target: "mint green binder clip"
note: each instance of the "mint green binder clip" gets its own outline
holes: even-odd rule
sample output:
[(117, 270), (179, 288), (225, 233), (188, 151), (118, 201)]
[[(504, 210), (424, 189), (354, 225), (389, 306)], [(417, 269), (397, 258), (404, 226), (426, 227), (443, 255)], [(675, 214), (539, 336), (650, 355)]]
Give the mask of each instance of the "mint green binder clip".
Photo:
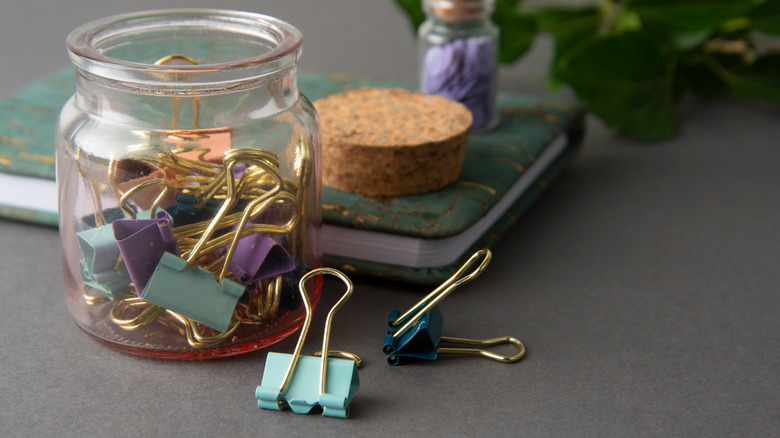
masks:
[[(85, 285), (104, 291), (109, 299), (114, 300), (122, 297), (133, 290), (130, 286), (131, 280), (127, 267), (122, 259), (120, 249), (115, 238), (113, 223), (108, 223), (103, 212), (96, 208), (95, 217), (98, 226), (80, 232), (76, 234), (78, 244), (82, 253), (81, 267), (83, 280)], [(164, 179), (156, 179), (144, 182), (132, 188), (120, 197), (120, 207), (124, 214), (135, 219), (147, 220), (152, 218), (157, 206), (168, 192), (173, 188), (170, 182)], [(157, 184), (165, 185), (163, 192), (155, 199), (150, 210), (143, 211), (138, 213), (127, 204), (129, 198), (139, 190)], [(110, 168), (114, 168), (113, 162)]]
[[(230, 325), (238, 300), (245, 291), (245, 286), (226, 278), (228, 272), (228, 268), (246, 223), (253, 214), (259, 214), (263, 207), (271, 204), (282, 187), (282, 180), (276, 171), (278, 160), (272, 152), (259, 148), (240, 148), (228, 150), (224, 155), (223, 161), (225, 165), (224, 175), (217, 176), (212, 184), (215, 188), (224, 180), (227, 191), (227, 196), (221, 207), (202, 233), (192, 249), (183, 253), (186, 259), (174, 255), (168, 252), (164, 253), (142, 293), (140, 298), (224, 333)], [(218, 238), (211, 239), (217, 231), (228, 227), (226, 215), (235, 207), (242, 189), (240, 184), (235, 182), (234, 167), (241, 163), (249, 163), (259, 168), (272, 179), (273, 186), (249, 203), (237, 230), (233, 233), (232, 241), (227, 250), (222, 268), (216, 276), (211, 272), (193, 264), (203, 255), (212, 252), (225, 244), (215, 246), (215, 242), (228, 235), (224, 234)]]
[(80, 263), (83, 281), (85, 285), (104, 291), (109, 299), (114, 300), (120, 298), (131, 291), (130, 286), (130, 278), (127, 270), (120, 258), (119, 249), (114, 238), (112, 225), (103, 225), (76, 233), (77, 241), (82, 254), (82, 259)]
[[(271, 410), (281, 410), (289, 406), (293, 412), (300, 414), (308, 414), (314, 406), (322, 406), (322, 416), (345, 418), (349, 415), (349, 404), (359, 388), (358, 366), (359, 360), (356, 356), (348, 353), (329, 351), (328, 346), (333, 315), (352, 294), (353, 286), (348, 277), (339, 271), (331, 268), (318, 268), (307, 273), (300, 280), (299, 287), (306, 311), (306, 318), (293, 355), (270, 352), (267, 357), (261, 385), (256, 388), (255, 395), (258, 401), (258, 407)], [(326, 273), (336, 276), (347, 285), (347, 290), (337, 303), (330, 310), (326, 319), (322, 348), (321, 358), (300, 355), (311, 320), (311, 305), (305, 290), (305, 283), (309, 278)], [(345, 359), (333, 358), (334, 355), (349, 358)]]
[(180, 257), (164, 251), (159, 262), (141, 295), (142, 299), (177, 313), (221, 332), (227, 331), (239, 298), (244, 294), (245, 287), (229, 279), (223, 279), (219, 282), (212, 272), (198, 266), (187, 267), (187, 261)]

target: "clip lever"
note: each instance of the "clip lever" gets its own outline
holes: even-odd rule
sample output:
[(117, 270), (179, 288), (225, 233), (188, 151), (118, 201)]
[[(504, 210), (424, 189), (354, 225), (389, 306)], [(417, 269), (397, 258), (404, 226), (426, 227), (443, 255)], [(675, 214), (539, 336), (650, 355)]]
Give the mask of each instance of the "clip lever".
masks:
[[(521, 359), (525, 353), (525, 348), (519, 340), (513, 337), (502, 337), (484, 340), (476, 340), (441, 336), (443, 320), (438, 304), (455, 289), (477, 277), (484, 271), (493, 256), (486, 248), (474, 254), (447, 280), (402, 315), (398, 310), (392, 310), (389, 319), (389, 327), (386, 332), (383, 349), (389, 364), (395, 366), (401, 363), (402, 358), (412, 358), (433, 360), (442, 354), (478, 355), (506, 363), (515, 362)], [(519, 348), (519, 352), (512, 356), (504, 356), (481, 349), (458, 347), (442, 347), (441, 343), (487, 347), (510, 342)], [(465, 274), (481, 257), (483, 258), (480, 264), (471, 273)]]
[[(353, 286), (348, 277), (339, 271), (331, 268), (318, 268), (307, 273), (300, 280), (299, 287), (306, 311), (306, 316), (296, 348), (293, 354), (270, 352), (267, 357), (261, 385), (256, 388), (255, 395), (258, 401), (258, 407), (273, 410), (281, 410), (288, 405), (294, 413), (308, 414), (314, 406), (319, 405), (323, 408), (322, 415), (327, 416), (345, 418), (349, 415), (349, 403), (359, 388), (359, 379), (357, 370), (359, 358), (349, 353), (330, 351), (328, 347), (333, 315), (352, 294)], [(311, 305), (305, 289), (305, 282), (311, 277), (326, 273), (336, 276), (348, 286), (344, 294), (328, 313), (325, 324), (322, 350), (329, 353), (319, 357), (300, 355), (311, 320)], [(332, 356), (347, 356), (347, 359), (336, 358)]]

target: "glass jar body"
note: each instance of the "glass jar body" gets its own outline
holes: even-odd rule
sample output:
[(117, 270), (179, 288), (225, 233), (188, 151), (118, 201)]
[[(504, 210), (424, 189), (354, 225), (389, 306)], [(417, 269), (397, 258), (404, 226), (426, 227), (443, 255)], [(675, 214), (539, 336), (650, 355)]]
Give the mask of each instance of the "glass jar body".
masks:
[(476, 0), (456, 1), (426, 0), (426, 18), (418, 30), (420, 79), (420, 91), (429, 94), (437, 94), (462, 103), (471, 110), (474, 120), (472, 126), (473, 131), (490, 130), (498, 124), (499, 116), (497, 109), (497, 59), (498, 27), (489, 19), (492, 8), (492, 2)]
[[(227, 11), (193, 10), (154, 12), (114, 17), (79, 29), (69, 36), (70, 55), (77, 68), (77, 92), (63, 107), (57, 126), (57, 181), (66, 302), (77, 325), (93, 337), (122, 350), (148, 356), (171, 358), (202, 358), (226, 356), (254, 350), (289, 336), (304, 319), (297, 283), (306, 271), (320, 266), (319, 232), (321, 225), (318, 121), (312, 104), (296, 90), (296, 67), (301, 37), (293, 27), (269, 17)], [(319, 295), (320, 284), (313, 284), (306, 289), (315, 303)]]

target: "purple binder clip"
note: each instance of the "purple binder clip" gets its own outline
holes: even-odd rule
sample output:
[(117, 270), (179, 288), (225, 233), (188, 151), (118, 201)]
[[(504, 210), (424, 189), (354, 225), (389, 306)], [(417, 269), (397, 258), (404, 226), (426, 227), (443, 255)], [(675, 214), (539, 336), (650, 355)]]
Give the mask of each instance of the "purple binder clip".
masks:
[(115, 238), (121, 254), (137, 293), (140, 295), (160, 260), (164, 252), (178, 254), (178, 247), (173, 236), (172, 223), (166, 211), (162, 210), (157, 212), (154, 219), (119, 219), (112, 223)]
[(241, 284), (246, 285), (254, 283), (264, 278), (280, 275), (294, 270), (296, 266), (294, 261), (283, 247), (275, 242), (270, 236), (259, 234), (242, 237), (236, 246), (235, 253), (229, 265), (232, 273)]

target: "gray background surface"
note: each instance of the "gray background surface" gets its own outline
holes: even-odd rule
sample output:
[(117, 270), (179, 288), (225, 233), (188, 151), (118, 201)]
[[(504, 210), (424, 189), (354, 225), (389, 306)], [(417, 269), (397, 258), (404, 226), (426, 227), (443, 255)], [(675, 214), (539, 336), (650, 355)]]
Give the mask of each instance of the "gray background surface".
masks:
[[(394, 368), (386, 366), (380, 350), (388, 310), (409, 307), (426, 289), (356, 278), (356, 294), (336, 317), (331, 346), (363, 355), (367, 363), (360, 373), (361, 387), (352, 403), (352, 418), (346, 421), (256, 409), (253, 393), (261, 378), (265, 351), (223, 360), (183, 362), (139, 358), (111, 350), (86, 337), (72, 322), (63, 300), (57, 230), (0, 220), (0, 436), (334, 436), (339, 435), (404, 436), (778, 436), (780, 429), (780, 156), (778, 108), (755, 103), (687, 101), (681, 108), (682, 130), (676, 139), (648, 146), (608, 133), (598, 121), (590, 118), (584, 153), (494, 250), (494, 260), (483, 276), (443, 302), (445, 334), (478, 338), (512, 334), (524, 341), (529, 351), (525, 360), (509, 366), (475, 358), (452, 358)], [(186, 6), (219, 7), (257, 11), (285, 19), (301, 29), (305, 37), (302, 68), (405, 80), (415, 80), (415, 43), (405, 19), (390, 1), (333, 0), (301, 1), (62, 1), (4, 0), (0, 5), (0, 96), (6, 96), (29, 81), (48, 75), (67, 64), (63, 39), (71, 29), (91, 19), (132, 10)], [(501, 72), (503, 90), (538, 95), (547, 93), (539, 78), (549, 58), (549, 41), (539, 40), (526, 60)], [(332, 303), (339, 285), (328, 282), (321, 307)], [(292, 351), (293, 339), (272, 347), (277, 351)]]

